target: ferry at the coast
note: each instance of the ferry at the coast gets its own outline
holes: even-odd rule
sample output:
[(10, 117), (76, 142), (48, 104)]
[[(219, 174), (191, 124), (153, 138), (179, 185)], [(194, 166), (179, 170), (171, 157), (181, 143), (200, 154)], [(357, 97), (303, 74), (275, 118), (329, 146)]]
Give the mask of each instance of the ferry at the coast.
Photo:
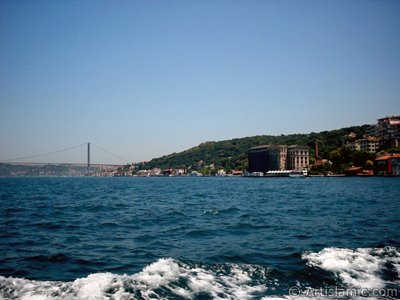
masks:
[(308, 173), (306, 169), (302, 171), (296, 170), (271, 170), (264, 173), (265, 172), (260, 172), (246, 173), (245, 176), (248, 177), (281, 177), (300, 178), (304, 178), (308, 176)]
[(302, 170), (304, 171), (292, 171), (289, 175), (290, 178), (304, 178), (308, 176), (308, 171), (306, 170)]

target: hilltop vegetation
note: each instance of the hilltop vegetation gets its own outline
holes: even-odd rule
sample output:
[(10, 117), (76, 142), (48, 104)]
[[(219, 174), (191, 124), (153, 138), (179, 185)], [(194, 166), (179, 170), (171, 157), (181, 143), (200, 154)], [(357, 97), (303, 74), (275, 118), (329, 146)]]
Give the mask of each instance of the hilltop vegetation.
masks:
[[(311, 157), (315, 157), (315, 144), (318, 143), (319, 153), (319, 158), (329, 158), (331, 152), (336, 149), (342, 147), (342, 145), (348, 141), (360, 138), (365, 134), (368, 125), (356, 126), (335, 130), (319, 132), (320, 133), (282, 135), (278, 136), (265, 135), (232, 139), (218, 142), (214, 141), (209, 141), (179, 153), (174, 153), (154, 159), (140, 165), (140, 169), (149, 169), (157, 167), (162, 168), (183, 168), (193, 170), (202, 170), (205, 166), (214, 165), (216, 169), (223, 168), (228, 171), (234, 169), (245, 170), (248, 164), (247, 155), (248, 150), (252, 147), (262, 145), (277, 145), (281, 144), (292, 145), (302, 145), (310, 147)], [(352, 132), (356, 133), (356, 137), (350, 138), (348, 135)]]

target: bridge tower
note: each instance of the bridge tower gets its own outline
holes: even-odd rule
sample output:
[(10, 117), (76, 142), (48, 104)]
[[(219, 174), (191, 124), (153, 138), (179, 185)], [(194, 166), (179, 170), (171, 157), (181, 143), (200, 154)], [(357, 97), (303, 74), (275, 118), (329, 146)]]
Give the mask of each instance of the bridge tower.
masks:
[(87, 176), (91, 175), (90, 174), (90, 141), (87, 145)]

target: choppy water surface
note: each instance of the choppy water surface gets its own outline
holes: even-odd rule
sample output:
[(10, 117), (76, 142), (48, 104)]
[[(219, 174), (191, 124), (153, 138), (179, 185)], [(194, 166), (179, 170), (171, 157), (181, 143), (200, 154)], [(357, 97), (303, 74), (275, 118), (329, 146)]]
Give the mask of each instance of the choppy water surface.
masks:
[(400, 178), (313, 178), (301, 179), (279, 178), (21, 178), (17, 179), (0, 179), (0, 299), (249, 299), (292, 298), (299, 295), (303, 298), (353, 299), (367, 297), (381, 299), (400, 298)]

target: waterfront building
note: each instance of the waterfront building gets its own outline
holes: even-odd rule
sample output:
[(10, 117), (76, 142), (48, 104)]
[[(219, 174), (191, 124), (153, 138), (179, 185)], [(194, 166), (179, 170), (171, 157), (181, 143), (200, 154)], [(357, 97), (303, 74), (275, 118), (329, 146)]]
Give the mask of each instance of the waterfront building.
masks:
[(249, 172), (252, 173), (257, 172), (261, 172), (265, 173), (271, 170), (282, 170), (286, 169), (286, 159), (287, 147), (282, 145), (279, 146), (264, 145), (251, 148), (248, 153), (249, 167)]
[(222, 169), (218, 170), (218, 172), (216, 174), (216, 176), (226, 176), (227, 175), (225, 170), (223, 169)]
[(375, 160), (374, 169), (374, 173), (375, 175), (386, 176), (400, 176), (400, 154), (391, 154), (393, 155), (388, 155), (379, 157)]
[(140, 170), (136, 172), (136, 175), (140, 177), (149, 177), (151, 175), (151, 171), (149, 170)]
[(250, 173), (259, 172), (265, 173), (266, 172), (272, 168), (272, 164), (270, 158), (270, 146), (266, 145), (262, 146), (260, 146), (252, 148), (248, 151), (249, 171)]
[(232, 172), (232, 176), (243, 176), (243, 171), (239, 170), (233, 170)]
[(269, 171), (300, 170), (308, 169), (309, 164), (309, 147), (292, 145), (293, 146), (281, 145), (264, 145), (251, 148), (248, 152), (249, 168), (250, 173), (260, 172), (265, 173)]
[(309, 162), (310, 148), (306, 146), (299, 146), (296, 145), (288, 147), (287, 154), (288, 160), (287, 169), (292, 170), (296, 170), (300, 171), (308, 168), (309, 164)]
[(280, 146), (270, 146), (269, 149), (269, 159), (271, 170), (286, 170), (287, 168), (287, 146), (283, 145), (278, 145)]

